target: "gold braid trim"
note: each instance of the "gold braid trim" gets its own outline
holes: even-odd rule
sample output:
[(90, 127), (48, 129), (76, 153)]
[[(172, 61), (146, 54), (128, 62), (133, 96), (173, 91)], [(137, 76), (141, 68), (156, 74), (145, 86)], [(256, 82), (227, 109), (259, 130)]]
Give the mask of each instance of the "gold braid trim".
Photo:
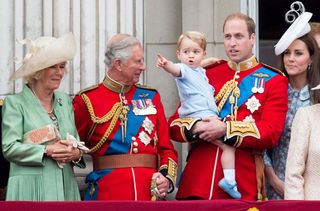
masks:
[(101, 139), (94, 147), (90, 149), (89, 153), (91, 153), (91, 154), (95, 152), (99, 149), (101, 148), (101, 147), (106, 141), (109, 136), (113, 130), (118, 119), (121, 113), (122, 108), (121, 107), (123, 106), (119, 107), (119, 109), (117, 109), (114, 115), (108, 128)]
[(220, 90), (218, 94), (217, 94), (215, 98), (215, 102), (219, 102), (218, 107), (218, 109), (219, 113), (226, 102), (228, 97), (233, 90), (237, 87), (236, 81), (235, 80), (231, 80), (224, 84), (224, 85)]
[(90, 115), (92, 121), (97, 124), (101, 124), (106, 122), (110, 120), (112, 117), (112, 119), (108, 128), (101, 139), (94, 147), (90, 149), (89, 153), (91, 154), (95, 152), (99, 149), (101, 148), (101, 147), (106, 141), (109, 136), (113, 130), (118, 119), (122, 111), (123, 107), (121, 104), (122, 103), (116, 103), (112, 108), (107, 114), (100, 118), (96, 116), (95, 117), (94, 111), (89, 98), (84, 94), (81, 94), (82, 99), (83, 99), (86, 106)]
[(90, 115), (91, 119), (94, 123), (101, 124), (106, 122), (110, 120), (114, 115), (119, 108), (120, 106), (121, 108), (121, 103), (119, 102), (115, 104), (114, 105), (110, 111), (102, 117), (101, 118), (96, 116), (94, 112), (94, 110), (91, 103), (89, 98), (84, 94), (79, 95), (82, 97)]
[(174, 187), (176, 184), (177, 174), (177, 170), (178, 166), (176, 162), (171, 158), (168, 158), (168, 173), (167, 177), (169, 177), (173, 183)]
[(226, 83), (224, 85), (220, 90), (218, 94), (215, 96), (215, 100), (216, 102), (220, 101), (225, 93), (227, 88), (229, 87), (233, 80), (231, 80)]

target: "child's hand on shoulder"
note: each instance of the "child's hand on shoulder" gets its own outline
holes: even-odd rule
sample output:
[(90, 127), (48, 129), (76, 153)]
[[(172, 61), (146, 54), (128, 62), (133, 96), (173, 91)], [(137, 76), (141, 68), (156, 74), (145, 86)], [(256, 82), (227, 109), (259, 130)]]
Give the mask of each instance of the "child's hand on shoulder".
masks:
[(221, 59), (215, 58), (216, 57), (212, 57), (204, 59), (201, 61), (201, 67), (205, 67), (216, 63), (220, 63)]

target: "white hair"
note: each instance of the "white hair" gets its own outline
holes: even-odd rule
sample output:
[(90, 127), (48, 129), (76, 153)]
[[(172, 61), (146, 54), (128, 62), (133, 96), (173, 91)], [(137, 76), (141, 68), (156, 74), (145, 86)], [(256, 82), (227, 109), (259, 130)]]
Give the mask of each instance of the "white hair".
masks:
[(126, 62), (127, 60), (131, 55), (132, 54), (131, 47), (137, 45), (141, 45), (140, 41), (136, 38), (130, 35), (125, 35), (125, 38), (121, 40), (117, 41), (112, 42), (114, 41), (111, 40), (107, 46), (105, 53), (105, 59), (104, 61), (108, 68), (110, 68), (112, 64), (115, 59), (120, 59), (122, 63), (123, 62)]

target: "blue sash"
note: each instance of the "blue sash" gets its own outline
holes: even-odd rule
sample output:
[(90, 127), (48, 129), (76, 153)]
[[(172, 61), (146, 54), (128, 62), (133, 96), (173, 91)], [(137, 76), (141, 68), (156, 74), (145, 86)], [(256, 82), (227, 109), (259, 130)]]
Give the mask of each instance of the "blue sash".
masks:
[[(144, 115), (136, 115), (134, 114), (132, 104), (130, 104), (130, 110), (127, 115), (128, 120), (127, 125), (127, 133), (123, 144), (122, 139), (122, 133), (121, 128), (120, 126), (118, 130), (114, 136), (107, 150), (104, 154), (106, 155), (121, 154), (127, 154), (131, 146), (131, 141), (132, 143), (131, 137), (135, 137), (141, 126), (145, 117)], [(154, 95), (155, 95), (155, 91), (137, 88), (132, 100), (137, 100), (142, 97), (138, 97), (143, 94), (143, 95), (148, 94), (148, 99), (153, 99)]]
[[(277, 75), (277, 73), (271, 70), (264, 67), (261, 67), (249, 75), (244, 78), (238, 86), (241, 91), (240, 97), (238, 99), (238, 107), (240, 108), (242, 104), (246, 102), (253, 94), (251, 90), (252, 89), (254, 80), (258, 77), (252, 75), (255, 74), (263, 73), (261, 74), (266, 74), (270, 77), (264, 77), (265, 83), (265, 84), (272, 78)], [(226, 102), (222, 108), (219, 115), (221, 118), (225, 118), (228, 115), (230, 115), (231, 104), (227, 102)], [(232, 94), (231, 92), (229, 96)]]
[[(122, 140), (122, 131), (120, 126), (112, 139), (110, 144), (107, 150), (104, 155), (127, 154), (130, 149), (132, 140), (131, 137), (136, 137), (137, 134), (142, 124), (145, 117), (144, 115), (134, 115), (132, 104), (130, 104), (130, 110), (127, 115), (128, 120), (127, 123), (127, 133), (123, 143)], [(98, 188), (98, 180), (112, 172), (112, 169), (105, 169), (103, 170), (92, 171), (86, 178), (86, 182), (88, 185), (87, 190), (85, 196), (85, 200), (97, 200)], [(140, 94), (141, 95), (147, 95), (149, 99), (153, 99), (156, 92), (151, 90), (143, 89), (137, 87), (134, 95), (132, 100), (137, 100), (141, 98)], [(90, 193), (90, 189), (94, 187), (94, 191), (92, 195)]]

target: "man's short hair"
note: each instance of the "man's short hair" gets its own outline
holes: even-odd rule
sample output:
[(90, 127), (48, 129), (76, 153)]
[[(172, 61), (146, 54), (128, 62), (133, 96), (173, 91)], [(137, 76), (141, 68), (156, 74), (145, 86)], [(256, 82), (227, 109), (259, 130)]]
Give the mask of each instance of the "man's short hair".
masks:
[(227, 21), (231, 20), (236, 19), (244, 20), (246, 23), (249, 35), (249, 36), (253, 34), (254, 33), (255, 33), (256, 28), (255, 23), (252, 18), (242, 13), (234, 13), (230, 15), (225, 19), (223, 26), (223, 33), (224, 31), (225, 25)]
[(107, 66), (107, 67), (111, 67), (112, 64), (115, 59), (120, 59), (122, 63), (123, 62), (126, 62), (129, 57), (130, 57), (132, 53), (130, 48), (133, 46), (137, 45), (141, 45), (141, 42), (136, 38), (131, 35), (127, 34), (117, 34), (112, 37), (108, 43), (107, 46), (105, 53), (105, 59), (104, 61)]

